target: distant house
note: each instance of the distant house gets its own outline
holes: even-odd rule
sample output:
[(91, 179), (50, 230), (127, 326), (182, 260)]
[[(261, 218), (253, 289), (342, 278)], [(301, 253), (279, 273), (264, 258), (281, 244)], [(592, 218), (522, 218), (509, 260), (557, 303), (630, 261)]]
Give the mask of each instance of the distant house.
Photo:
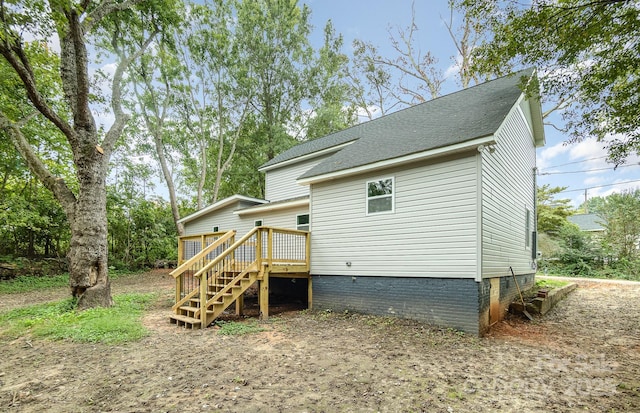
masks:
[(603, 224), (603, 219), (599, 215), (595, 214), (577, 214), (567, 217), (568, 221), (576, 225), (581, 231), (588, 232), (594, 234), (602, 234), (605, 232), (605, 228)]
[(526, 70), (432, 100), (294, 147), (276, 156), (259, 169), (265, 173), (265, 200), (234, 195), (182, 219), (187, 234), (235, 229), (242, 233), (261, 225), (311, 231), (311, 273), (314, 308), (351, 311), (416, 319), (481, 335), (493, 323), (503, 318), (508, 304), (517, 293), (511, 270), (516, 274), (520, 289), (533, 286), (536, 267), (535, 177), (536, 149), (545, 143), (539, 98), (523, 94), (519, 85), (535, 76), (532, 70)]

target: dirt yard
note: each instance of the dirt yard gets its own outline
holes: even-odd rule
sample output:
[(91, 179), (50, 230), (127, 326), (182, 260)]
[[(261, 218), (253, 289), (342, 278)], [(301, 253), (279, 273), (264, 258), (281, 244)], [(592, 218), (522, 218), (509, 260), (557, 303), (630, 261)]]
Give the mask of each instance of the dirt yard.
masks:
[[(115, 346), (52, 342), (26, 338), (3, 343), (0, 364), (0, 411), (17, 412), (459, 412), (477, 411), (536, 412), (601, 411), (611, 412), (640, 411), (640, 283), (580, 283), (580, 288), (545, 317), (532, 323), (511, 319), (496, 326), (489, 337), (480, 339), (414, 322), (385, 318), (323, 312), (283, 312), (262, 325), (265, 332), (241, 336), (222, 336), (213, 328), (191, 331), (169, 324), (168, 317), (173, 281), (165, 272), (154, 272), (114, 282), (114, 294), (132, 291), (160, 291), (162, 296), (143, 320), (151, 335), (137, 343)], [(0, 296), (0, 310), (63, 297), (66, 290), (20, 295)]]

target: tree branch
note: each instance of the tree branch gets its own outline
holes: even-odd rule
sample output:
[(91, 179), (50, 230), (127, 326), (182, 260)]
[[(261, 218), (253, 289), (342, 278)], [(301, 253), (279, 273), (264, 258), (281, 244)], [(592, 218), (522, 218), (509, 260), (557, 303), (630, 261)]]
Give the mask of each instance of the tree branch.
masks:
[(56, 113), (46, 101), (46, 100), (40, 93), (37, 86), (35, 75), (28, 59), (25, 54), (18, 36), (14, 33), (10, 33), (11, 40), (8, 35), (0, 44), (0, 53), (14, 69), (20, 78), (25, 88), (28, 98), (34, 106), (43, 116), (49, 120), (69, 138), (73, 138), (75, 134), (73, 128)]
[(102, 144), (105, 154), (105, 158), (108, 162), (109, 157), (118, 138), (121, 134), (130, 116), (125, 113), (122, 107), (122, 81), (125, 72), (131, 63), (140, 57), (145, 51), (159, 32), (159, 29), (155, 29), (149, 36), (135, 53), (126, 58), (123, 53), (116, 50), (121, 60), (116, 69), (112, 84), (112, 90), (111, 105), (115, 118), (114, 122), (106, 134)]
[(63, 179), (52, 174), (34, 151), (22, 133), (19, 126), (25, 122), (17, 123), (13, 122), (2, 112), (0, 112), (0, 130), (4, 130), (9, 136), (12, 142), (27, 164), (29, 168), (54, 195), (64, 209), (69, 220), (72, 221), (75, 213), (75, 205), (76, 197), (66, 184)]
[[(114, 12), (130, 9), (133, 6), (142, 2), (142, 0), (126, 0), (118, 3), (112, 0), (111, 1), (101, 2), (92, 12), (88, 13), (83, 21), (84, 27), (87, 33), (94, 29), (105, 17)], [(85, 4), (90, 2), (85, 1)]]

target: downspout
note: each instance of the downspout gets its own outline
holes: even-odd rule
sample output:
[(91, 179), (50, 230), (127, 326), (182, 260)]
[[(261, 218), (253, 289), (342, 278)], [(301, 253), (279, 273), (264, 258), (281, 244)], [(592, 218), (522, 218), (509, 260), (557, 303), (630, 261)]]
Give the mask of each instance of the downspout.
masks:
[(483, 181), (482, 177), (483, 171), (483, 163), (482, 159), (483, 155), (484, 145), (480, 145), (478, 148), (476, 167), (477, 186), (476, 191), (477, 213), (476, 230), (477, 243), (476, 248), (477, 259), (476, 260), (476, 271), (475, 282), (482, 282), (483, 254), (482, 241), (483, 235)]
[(533, 207), (534, 213), (533, 215), (534, 223), (531, 243), (532, 247), (531, 249), (532, 253), (532, 264), (531, 266), (533, 270), (537, 269), (537, 233), (537, 223), (538, 225), (537, 212), (538, 208), (537, 201), (537, 180), (538, 168), (534, 166), (533, 171), (533, 187), (534, 195), (533, 193), (534, 209)]

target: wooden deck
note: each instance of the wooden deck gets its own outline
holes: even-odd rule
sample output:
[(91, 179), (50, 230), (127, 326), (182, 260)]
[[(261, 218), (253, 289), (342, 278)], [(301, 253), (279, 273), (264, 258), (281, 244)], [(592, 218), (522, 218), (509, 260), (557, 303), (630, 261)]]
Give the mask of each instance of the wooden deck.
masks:
[(242, 314), (244, 292), (258, 282), (260, 313), (261, 319), (267, 319), (269, 315), (269, 278), (307, 278), (309, 309), (312, 304), (312, 282), (309, 274), (310, 264), (310, 233), (301, 231), (268, 227), (257, 227), (236, 241), (236, 232), (216, 233), (179, 238), (179, 267), (170, 274), (176, 279), (176, 296), (170, 321), (180, 326), (195, 328), (203, 328), (208, 326), (230, 306), (235, 303), (236, 314)]

